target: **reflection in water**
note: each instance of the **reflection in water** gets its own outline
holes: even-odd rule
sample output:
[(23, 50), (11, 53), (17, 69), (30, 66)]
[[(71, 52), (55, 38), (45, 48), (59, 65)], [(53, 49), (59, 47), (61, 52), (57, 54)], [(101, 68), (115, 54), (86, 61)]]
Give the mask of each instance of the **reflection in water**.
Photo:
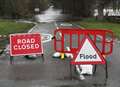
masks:
[(50, 6), (48, 9), (41, 14), (35, 15), (35, 18), (37, 22), (51, 22), (56, 20), (60, 18), (61, 17), (61, 13), (62, 11), (61, 10), (57, 10), (52, 7), (54, 6)]

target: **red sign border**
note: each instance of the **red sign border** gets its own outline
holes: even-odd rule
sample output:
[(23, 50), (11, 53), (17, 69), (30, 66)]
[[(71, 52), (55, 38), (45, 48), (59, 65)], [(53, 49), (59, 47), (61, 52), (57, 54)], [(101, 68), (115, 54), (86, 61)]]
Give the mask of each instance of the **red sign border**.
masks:
[[(72, 65), (76, 65), (85, 64), (105, 64), (105, 59), (102, 55), (102, 54), (93, 42), (88, 36), (84, 36), (86, 37), (82, 40), (81, 45), (79, 48), (78, 53), (76, 53), (74, 54), (74, 58), (71, 62)], [(77, 57), (77, 56), (81, 49), (86, 39), (88, 39), (90, 43), (98, 54), (100, 56), (101, 60), (102, 61), (93, 61), (93, 62), (91, 61), (87, 62), (89, 61), (85, 62), (87, 61), (83, 62), (84, 61), (80, 62), (75, 62), (75, 60)]]
[(11, 43), (12, 42), (11, 39), (12, 36), (21, 35), (26, 35), (31, 34), (31, 35), (35, 34), (39, 34), (40, 36), (40, 40), (41, 38), (41, 37), (40, 33), (18, 33), (14, 34), (10, 34), (9, 36), (10, 38), (10, 49), (9, 53), (10, 51), (10, 56), (18, 56), (31, 55), (39, 54), (39, 55), (43, 54), (43, 44), (41, 39), (41, 46), (42, 52), (34, 53), (21, 54), (12, 54)]

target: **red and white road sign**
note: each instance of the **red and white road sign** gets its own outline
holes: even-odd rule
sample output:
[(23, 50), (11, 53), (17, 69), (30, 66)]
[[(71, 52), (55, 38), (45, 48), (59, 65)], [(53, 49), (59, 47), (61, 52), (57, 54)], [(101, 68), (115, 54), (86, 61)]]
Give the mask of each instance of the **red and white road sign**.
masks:
[(22, 34), (11, 34), (10, 37), (10, 55), (12, 56), (27, 55), (38, 54), (42, 54), (43, 53), (43, 49), (41, 41), (41, 37), (39, 33), (31, 34), (26, 33)]
[(70, 63), (72, 64), (105, 64), (105, 62), (104, 58), (97, 47), (95, 45), (91, 39), (87, 36), (83, 39), (81, 46), (80, 47), (79, 53), (75, 55), (75, 59)]

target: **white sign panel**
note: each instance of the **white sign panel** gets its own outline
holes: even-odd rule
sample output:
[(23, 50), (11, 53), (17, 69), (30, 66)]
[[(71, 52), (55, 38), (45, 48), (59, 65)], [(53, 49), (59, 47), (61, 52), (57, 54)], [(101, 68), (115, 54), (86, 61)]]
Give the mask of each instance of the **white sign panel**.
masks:
[(74, 59), (73, 64), (85, 64), (83, 63), (87, 64), (91, 64), (104, 63), (104, 59), (102, 55), (98, 49), (94, 44), (90, 38), (88, 37), (86, 38), (84, 39), (86, 40), (84, 40), (82, 45), (79, 51), (79, 52), (75, 58), (75, 61)]

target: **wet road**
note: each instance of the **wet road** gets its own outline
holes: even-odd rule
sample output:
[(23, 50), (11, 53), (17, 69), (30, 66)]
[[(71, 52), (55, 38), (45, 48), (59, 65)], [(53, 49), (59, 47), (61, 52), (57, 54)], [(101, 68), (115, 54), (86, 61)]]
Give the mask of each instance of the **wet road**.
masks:
[[(93, 76), (86, 76), (86, 79), (83, 81), (76, 79), (75, 78), (71, 80), (70, 66), (69, 62), (71, 61), (69, 59), (61, 60), (57, 59), (53, 59), (52, 56), (54, 52), (53, 43), (52, 39), (51, 41), (48, 42), (43, 44), (44, 52), (44, 59), (43, 61), (43, 57), (39, 56), (36, 60), (28, 60), (23, 57), (23, 56), (14, 58), (15, 63), (14, 65), (10, 65), (9, 62), (9, 55), (7, 55), (3, 54), (0, 58), (1, 58), (0, 65), (0, 87), (115, 87), (120, 87), (119, 81), (120, 81), (119, 75), (120, 71), (119, 67), (120, 59), (119, 60), (120, 54), (119, 55), (120, 50), (120, 43), (115, 43), (114, 48), (113, 55), (109, 56), (113, 59), (110, 60), (112, 61), (108, 63), (108, 67), (109, 77), (107, 81), (106, 82), (105, 76), (104, 65), (98, 65), (96, 74)], [(36, 32), (50, 34), (54, 35), (53, 34), (53, 33), (56, 28), (58, 26), (67, 26), (72, 27), (72, 25), (63, 23), (64, 24), (59, 23), (40, 23), (42, 24), (38, 24), (34, 29), (30, 31), (31, 33)], [(73, 77), (77, 77), (76, 76), (75, 72), (72, 72)], [(57, 24), (57, 26), (56, 25)]]

